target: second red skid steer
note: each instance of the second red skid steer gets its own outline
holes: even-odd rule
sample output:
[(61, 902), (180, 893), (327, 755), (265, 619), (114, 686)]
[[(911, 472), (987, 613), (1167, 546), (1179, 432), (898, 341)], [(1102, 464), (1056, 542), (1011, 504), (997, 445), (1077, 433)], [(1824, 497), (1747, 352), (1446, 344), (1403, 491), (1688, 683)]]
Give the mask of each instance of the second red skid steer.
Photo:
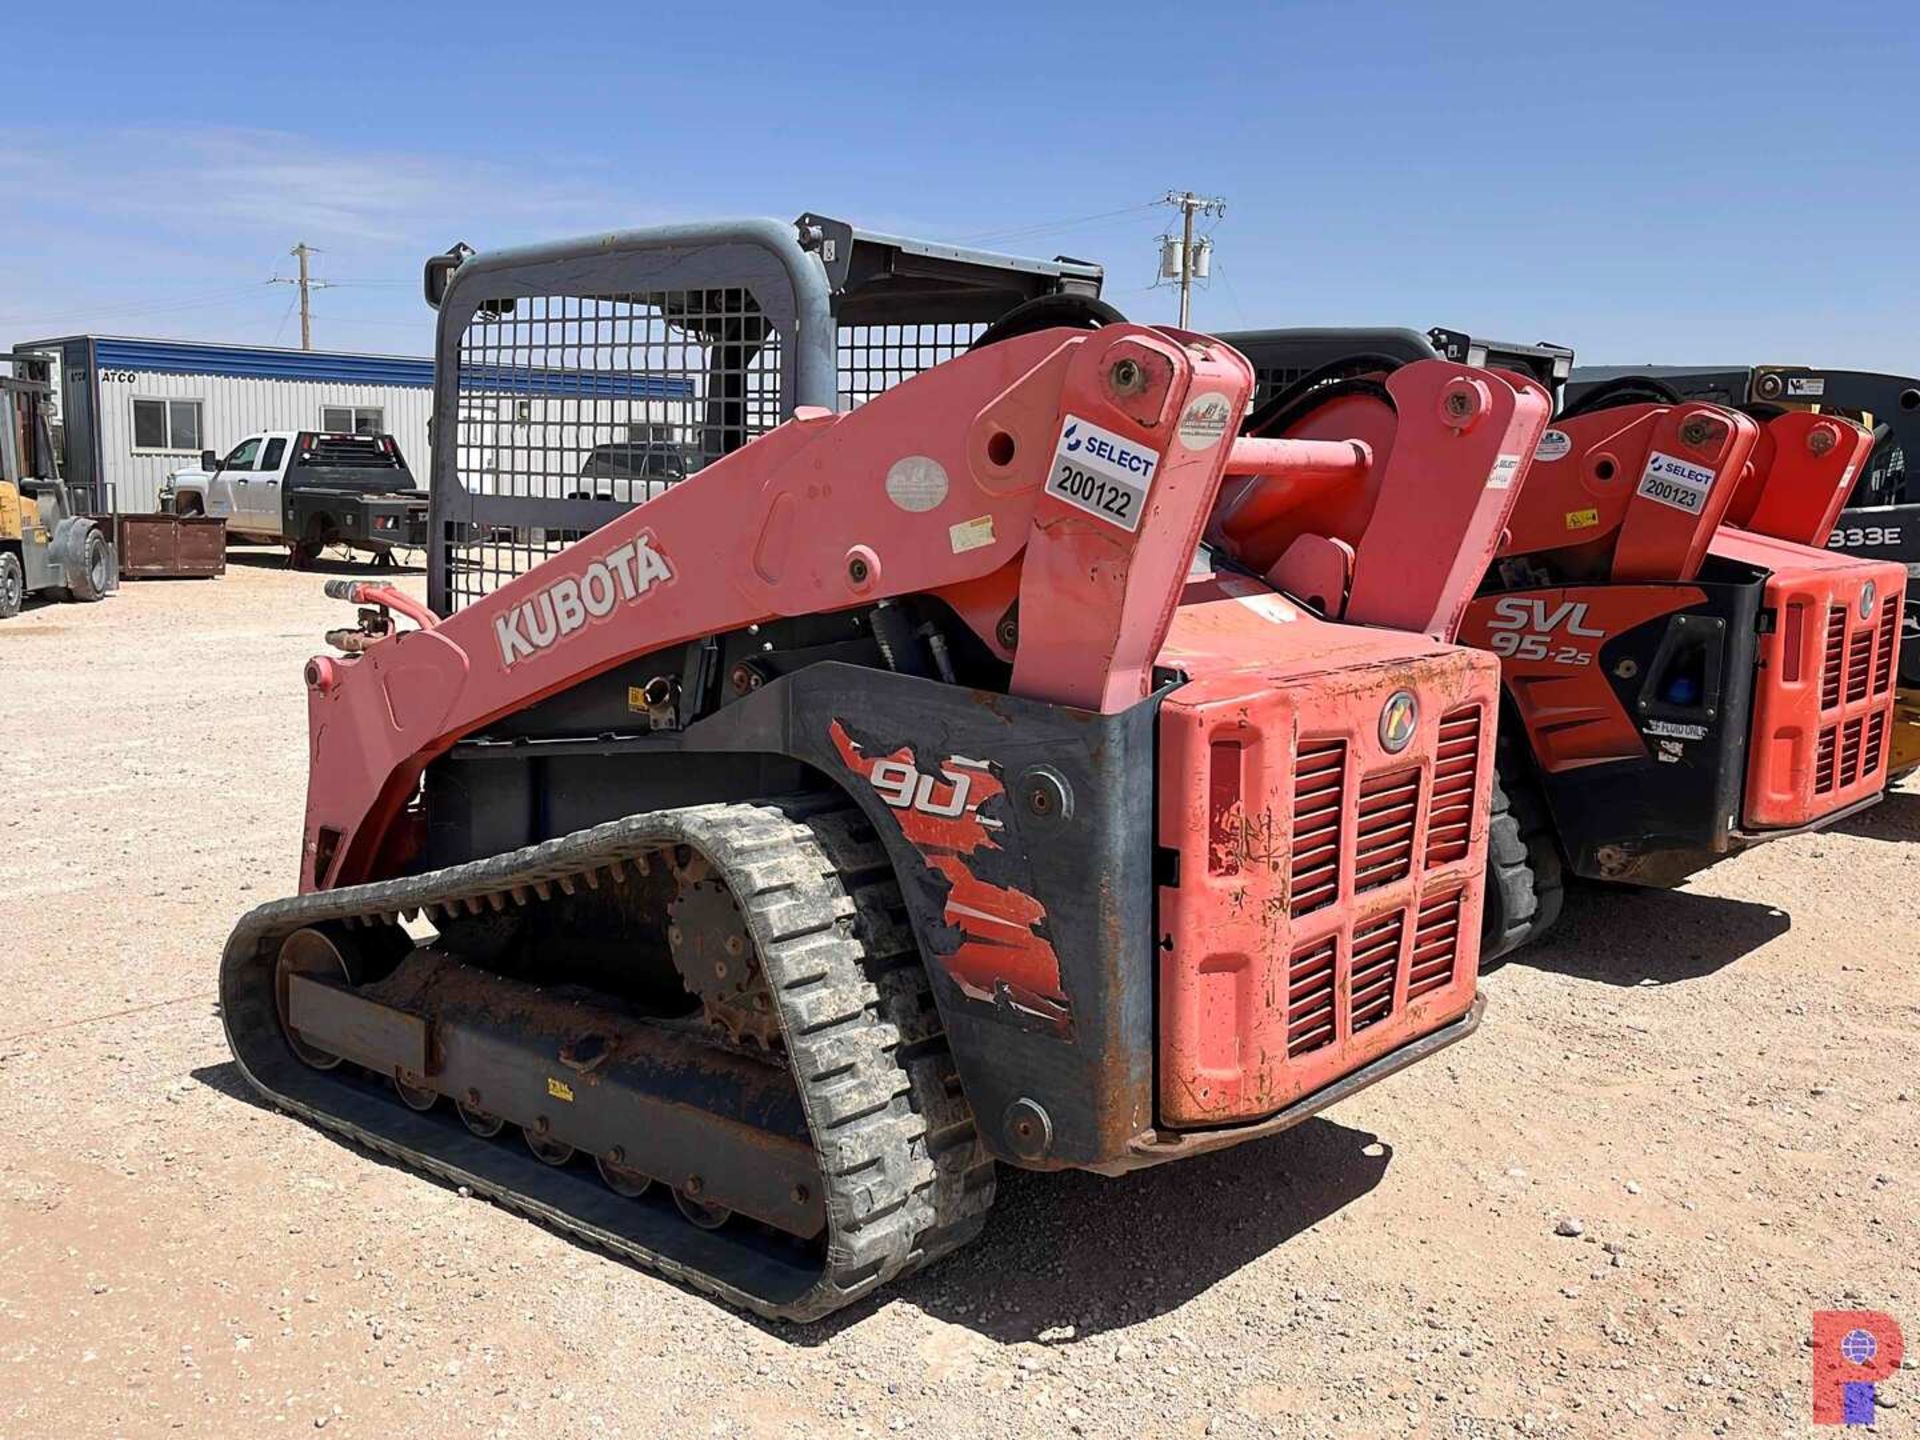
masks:
[[(1441, 360), (1397, 373), (1398, 426), (1363, 438), (1241, 439), (1253, 373), (1234, 349), (1205, 335), (1123, 324), (1077, 328), (1099, 272), (922, 246), (807, 217), (624, 235), (441, 262), (436, 412), (451, 418), (435, 459), (434, 610), (355, 583), (364, 626), (307, 668), (312, 764), (298, 894), (246, 915), (227, 945), (220, 986), (228, 1038), (248, 1080), (291, 1112), (765, 1316), (816, 1318), (942, 1255), (979, 1230), (998, 1163), (1117, 1173), (1271, 1135), (1472, 1031), (1498, 665), (1450, 639), (1495, 548), (1549, 408), (1539, 387)], [(1337, 566), (1347, 597), (1339, 623), (1199, 546), (1225, 479), (1376, 497), (1370, 520), (1300, 546), (1302, 578)], [(710, 463), (633, 509), (536, 493), (491, 426), (583, 455), (614, 425), (662, 426)], [(934, 323), (972, 338), (966, 352), (910, 377), (908, 332)], [(667, 346), (706, 357), (698, 376), (666, 371)]]
[[(1833, 554), (1803, 542), (1824, 533), (1872, 443), (1869, 433), (1846, 419), (1791, 413), (1759, 418), (1706, 402), (1683, 402), (1624, 383), (1588, 394), (1547, 429), (1502, 544), (1459, 633), (1502, 659), (1503, 699), (1495, 881), (1490, 886), (1484, 954), (1496, 957), (1543, 933), (1559, 912), (1564, 866), (1586, 879), (1665, 885), (1752, 843), (1830, 824), (1878, 800), (1886, 787), (1904, 573), (1900, 566)], [(1315, 356), (1248, 419), (1248, 433), (1320, 438), (1394, 423), (1390, 385), (1411, 332), (1267, 332), (1240, 339), (1255, 364), (1274, 370), (1303, 353)], [(1215, 530), (1236, 557), (1262, 567), (1294, 538), (1289, 524), (1269, 525), (1229, 493)], [(1567, 352), (1486, 344), (1481, 351), (1513, 353), (1511, 376)], [(1347, 357), (1325, 359), (1337, 341)]]

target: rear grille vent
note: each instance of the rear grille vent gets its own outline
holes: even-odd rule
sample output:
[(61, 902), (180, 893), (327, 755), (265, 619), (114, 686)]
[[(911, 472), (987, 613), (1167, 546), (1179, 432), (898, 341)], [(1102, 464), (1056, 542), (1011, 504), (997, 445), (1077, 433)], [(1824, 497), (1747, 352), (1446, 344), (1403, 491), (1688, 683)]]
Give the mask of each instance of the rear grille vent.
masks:
[(1335, 1037), (1335, 981), (1337, 937), (1329, 937), (1296, 953), (1290, 962), (1288, 1005), (1288, 1054), (1291, 1059), (1329, 1045)]
[(1872, 670), (1874, 635), (1872, 631), (1864, 628), (1853, 632), (1849, 638), (1846, 677), (1847, 700), (1851, 703), (1864, 700), (1868, 696)]
[(1482, 712), (1479, 706), (1467, 706), (1446, 715), (1441, 719), (1430, 804), (1425, 862), (1430, 867), (1451, 863), (1465, 858), (1469, 850), (1477, 778)]
[(1421, 784), (1421, 769), (1415, 767), (1366, 778), (1360, 786), (1356, 848), (1355, 893), (1362, 893), (1406, 878), (1411, 872)]
[(1838, 732), (1837, 727), (1828, 727), (1820, 733), (1815, 776), (1815, 794), (1829, 793), (1835, 788)]
[(1290, 884), (1291, 914), (1297, 918), (1332, 903), (1338, 896), (1347, 747), (1343, 739), (1301, 743), (1296, 759)]
[(1407, 986), (1407, 998), (1409, 1002), (1449, 984), (1453, 978), (1459, 951), (1460, 925), (1463, 891), (1424, 904), (1419, 908)]
[(1841, 748), (1840, 783), (1842, 788), (1850, 786), (1859, 778), (1864, 736), (1864, 721), (1860, 717), (1845, 722)]
[(1901, 596), (1895, 594), (1883, 598), (1881, 620), (1879, 625), (1873, 691), (1876, 696), (1885, 695), (1891, 687), (1894, 660), (1899, 644), (1899, 628), (1902, 610)]
[(1846, 606), (1830, 606), (1829, 610), (1822, 670), (1821, 708), (1826, 711), (1840, 704), (1841, 685), (1846, 635)]
[(1394, 1008), (1394, 996), (1404, 924), (1404, 911), (1395, 911), (1354, 929), (1350, 967), (1350, 1032), (1357, 1032), (1390, 1016)]
[(1863, 762), (1863, 773), (1870, 775), (1878, 770), (1882, 756), (1886, 715), (1885, 711), (1875, 711), (1868, 719), (1867, 737)]

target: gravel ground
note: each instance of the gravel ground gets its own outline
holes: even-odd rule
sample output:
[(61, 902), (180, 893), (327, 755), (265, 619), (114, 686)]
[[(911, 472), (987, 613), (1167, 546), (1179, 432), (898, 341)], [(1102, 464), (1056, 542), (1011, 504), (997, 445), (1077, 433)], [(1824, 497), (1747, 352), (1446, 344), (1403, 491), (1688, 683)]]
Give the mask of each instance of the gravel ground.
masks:
[[(136, 583), (97, 607), (35, 606), (0, 633), (0, 1439), (125, 1435), (752, 1436), (1750, 1436), (1808, 1433), (1809, 1311), (1838, 1304), (1891, 1310), (1920, 1347), (1920, 864), (1920, 793), (1905, 791), (1835, 833), (1782, 841), (1723, 865), (1679, 893), (1577, 895), (1555, 939), (1490, 975), (1485, 1028), (1471, 1040), (1272, 1141), (1122, 1180), (1008, 1174), (985, 1238), (946, 1264), (827, 1324), (797, 1331), (763, 1326), (335, 1141), (255, 1102), (230, 1065), (211, 999), (220, 943), (245, 907), (292, 889), (304, 782), (302, 663), (345, 609), (321, 598), (319, 579), (243, 553), (221, 581)], [(1920, 1434), (1920, 1375), (1883, 1383), (1880, 1434)]]

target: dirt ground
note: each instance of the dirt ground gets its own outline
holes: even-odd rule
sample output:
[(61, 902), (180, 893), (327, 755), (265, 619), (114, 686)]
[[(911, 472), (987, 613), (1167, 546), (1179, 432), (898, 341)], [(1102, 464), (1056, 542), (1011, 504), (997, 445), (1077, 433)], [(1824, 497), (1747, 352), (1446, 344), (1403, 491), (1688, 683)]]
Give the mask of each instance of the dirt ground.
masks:
[[(1012, 1436), (1771, 1436), (1809, 1433), (1809, 1312), (1832, 1305), (1890, 1310), (1920, 1350), (1920, 796), (1902, 792), (1837, 832), (1783, 841), (1720, 866), (1679, 893), (1577, 895), (1555, 939), (1489, 975), (1485, 1028), (1470, 1041), (1269, 1142), (1121, 1180), (1007, 1174), (985, 1238), (952, 1260), (827, 1325), (768, 1328), (313, 1131), (256, 1101), (229, 1064), (212, 998), (224, 935), (244, 909), (292, 889), (304, 783), (302, 663), (346, 610), (263, 556), (241, 556), (221, 581), (134, 584), (97, 607), (37, 605), (0, 634), (0, 1440), (109, 1436), (585, 1437)], [(1883, 1382), (1879, 1434), (1920, 1434), (1920, 1374)]]

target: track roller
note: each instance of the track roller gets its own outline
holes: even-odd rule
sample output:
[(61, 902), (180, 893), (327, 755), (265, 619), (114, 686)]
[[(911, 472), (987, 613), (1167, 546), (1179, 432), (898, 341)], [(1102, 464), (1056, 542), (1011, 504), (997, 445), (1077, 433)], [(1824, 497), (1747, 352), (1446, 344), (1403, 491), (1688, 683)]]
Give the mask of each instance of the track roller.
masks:
[(637, 1198), (645, 1194), (651, 1188), (652, 1182), (648, 1176), (603, 1156), (596, 1159), (596, 1167), (603, 1182), (616, 1193), (627, 1198)]
[(674, 1201), (681, 1214), (693, 1225), (704, 1230), (715, 1230), (726, 1224), (733, 1212), (722, 1206), (707, 1204), (690, 1191), (700, 1181), (698, 1176), (690, 1178), (687, 1186), (676, 1188), (673, 1192)]
[(531, 1153), (544, 1164), (558, 1168), (568, 1165), (576, 1153), (572, 1145), (542, 1134), (531, 1128), (522, 1131), (527, 1146)]
[(506, 1123), (503, 1118), (473, 1107), (465, 1102), (456, 1102), (456, 1109), (461, 1119), (471, 1133), (481, 1138), (492, 1138), (500, 1134)]
[(414, 1085), (399, 1076), (394, 1076), (391, 1082), (396, 1095), (411, 1109), (421, 1112), (431, 1111), (441, 1098), (436, 1091), (427, 1087)]

